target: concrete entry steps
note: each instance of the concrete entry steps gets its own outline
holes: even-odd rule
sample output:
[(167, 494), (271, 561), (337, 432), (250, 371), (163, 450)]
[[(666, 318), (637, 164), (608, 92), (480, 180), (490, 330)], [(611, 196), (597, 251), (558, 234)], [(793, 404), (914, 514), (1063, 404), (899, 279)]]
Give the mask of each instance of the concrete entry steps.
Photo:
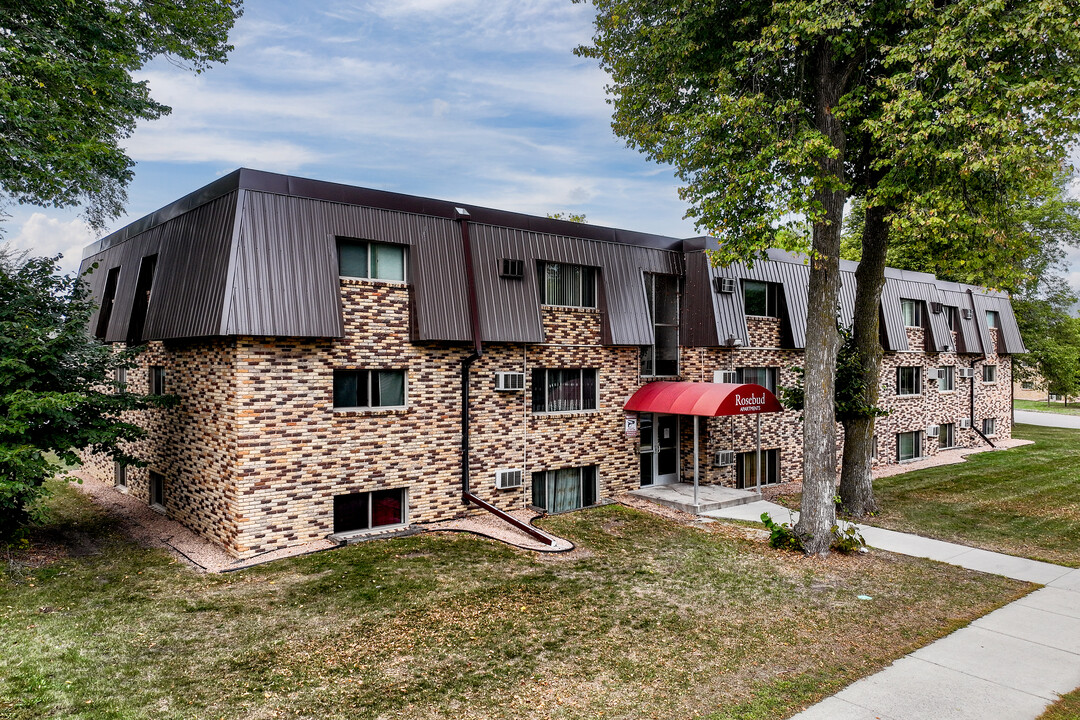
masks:
[(761, 500), (761, 496), (757, 492), (710, 485), (698, 485), (698, 505), (695, 509), (692, 483), (675, 483), (673, 484), (647, 486), (637, 490), (633, 490), (630, 494), (647, 499), (657, 504), (677, 509), (692, 514), (698, 514), (717, 511), (750, 503)]
[[(973, 622), (968, 626), (922, 648), (794, 716), (793, 720), (1035, 720), (1057, 697), (1080, 686), (1080, 570), (1054, 565), (868, 526), (858, 526), (870, 546), (1044, 585), (1046, 586)], [(763, 511), (779, 522), (794, 521), (798, 515), (780, 506), (763, 501), (708, 513), (712, 517), (757, 521)]]

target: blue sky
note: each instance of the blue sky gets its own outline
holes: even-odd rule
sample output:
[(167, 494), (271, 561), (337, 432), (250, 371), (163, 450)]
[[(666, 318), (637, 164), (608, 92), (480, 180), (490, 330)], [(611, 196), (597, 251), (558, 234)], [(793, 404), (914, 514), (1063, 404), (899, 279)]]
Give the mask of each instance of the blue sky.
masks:
[[(310, 4), (251, 0), (233, 33), (234, 50), (228, 62), (196, 77), (161, 60), (143, 72), (155, 98), (173, 107), (172, 115), (141, 125), (125, 145), (136, 166), (126, 215), (110, 225), (113, 230), (241, 166), (537, 214), (560, 211), (585, 213), (590, 222), (678, 236), (696, 235), (678, 195), (672, 169), (656, 165), (612, 135), (604, 90), (605, 76), (593, 61), (575, 57), (571, 50), (591, 37), (592, 7), (563, 0), (541, 0), (525, 3), (496, 0), (382, 0)], [(93, 236), (75, 213), (22, 206), (12, 208), (6, 237), (38, 254), (64, 252), (69, 269)]]
[[(228, 63), (195, 76), (161, 59), (142, 72), (155, 98), (172, 106), (172, 115), (141, 125), (125, 145), (136, 164), (126, 215), (109, 226), (116, 229), (241, 166), (542, 215), (559, 210), (586, 214), (589, 222), (676, 236), (698, 235), (684, 214), (672, 168), (652, 163), (613, 135), (604, 89), (606, 77), (592, 61), (573, 56), (572, 49), (591, 38), (593, 7), (564, 0), (381, 0), (310, 3), (250, 0), (233, 34), (234, 50)], [(83, 247), (95, 237), (74, 212), (15, 206), (5, 229), (11, 243), (39, 254), (65, 254), (64, 269), (76, 268)], [(1080, 248), (1069, 256), (1071, 285), (1080, 292)]]

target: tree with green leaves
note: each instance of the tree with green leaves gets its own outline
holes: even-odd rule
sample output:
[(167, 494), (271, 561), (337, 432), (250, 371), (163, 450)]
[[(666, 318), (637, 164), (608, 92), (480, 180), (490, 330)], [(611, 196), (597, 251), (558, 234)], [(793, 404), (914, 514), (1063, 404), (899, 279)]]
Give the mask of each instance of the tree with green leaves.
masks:
[[(991, 267), (1018, 245), (1000, 218), (1022, 198), (1046, 194), (1071, 139), (1080, 129), (1080, 39), (1076, 3), (1041, 0), (993, 3), (971, 0), (873, 0), (861, 3), (784, 0), (778, 2), (594, 0), (597, 10), (594, 44), (578, 51), (597, 59), (610, 74), (615, 132), (658, 161), (672, 163), (686, 185), (681, 191), (700, 227), (721, 237), (722, 249), (713, 259), (720, 263), (755, 257), (768, 245), (811, 252), (811, 282), (807, 328), (805, 442), (803, 511), (798, 532), (817, 535), (831, 512), (835, 477), (831, 467), (833, 370), (836, 353), (835, 311), (841, 209), (848, 197), (863, 197), (866, 208), (853, 331), (854, 343), (867, 378), (864, 406), (876, 406), (880, 357), (878, 309), (890, 236), (934, 234), (948, 253), (958, 244), (986, 246), (976, 258), (958, 260)], [(857, 419), (845, 440), (845, 472), (852, 482), (841, 482), (841, 495), (857, 514), (873, 507), (870, 462), (873, 416)], [(798, 223), (806, 220), (813, 228), (810, 248), (799, 242)]]
[(132, 74), (160, 55), (199, 74), (213, 63), (224, 63), (230, 49), (228, 34), (241, 12), (241, 0), (5, 0), (0, 3), (0, 190), (8, 201), (60, 208), (82, 206), (89, 225), (98, 230), (122, 212), (133, 164), (119, 144), (133, 132), (137, 121), (155, 119), (170, 112), (170, 108), (152, 99), (147, 81), (134, 81)]
[[(862, 93), (860, 71), (865, 61), (865, 28), (875, 26), (875, 5), (795, 1), (699, 2), (628, 0), (593, 0), (597, 10), (593, 45), (577, 49), (580, 54), (597, 59), (611, 77), (610, 92), (616, 133), (657, 161), (671, 163), (685, 184), (680, 191), (699, 227), (720, 237), (721, 246), (711, 259), (720, 264), (761, 258), (769, 246), (808, 253), (810, 268), (804, 378), (809, 391), (804, 412), (803, 497), (797, 531), (808, 553), (827, 553), (835, 520), (836, 449), (833, 374), (839, 344), (835, 316), (840, 284), (839, 259), (841, 221), (849, 186), (847, 155), (849, 130), (842, 117), (845, 106)], [(811, 227), (809, 247), (798, 229), (805, 223)]]
[(1080, 395), (1080, 319), (1070, 316), (1062, 297), (1056, 299), (1014, 300), (1013, 305), (1021, 335), (1029, 354), (1017, 357), (1014, 363), (1014, 378), (1019, 381), (1043, 381), (1048, 394), (1060, 395), (1066, 397)]
[(107, 454), (123, 464), (142, 465), (141, 461), (130, 452), (131, 443), (143, 437), (144, 431), (126, 419), (125, 412), (170, 404), (170, 398), (134, 395), (115, 380), (115, 369), (134, 367), (134, 352), (117, 353), (88, 335), (87, 326), (95, 308), (81, 277), (57, 275), (56, 258), (25, 258), (0, 249), (0, 535), (9, 534), (23, 523), (41, 516), (45, 481), (55, 475), (59, 465), (78, 465), (80, 449)]

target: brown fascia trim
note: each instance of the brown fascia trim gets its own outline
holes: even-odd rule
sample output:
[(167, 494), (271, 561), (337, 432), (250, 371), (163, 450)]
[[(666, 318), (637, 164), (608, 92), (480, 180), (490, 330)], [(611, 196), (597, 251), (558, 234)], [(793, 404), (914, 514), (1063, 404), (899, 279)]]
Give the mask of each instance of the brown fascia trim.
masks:
[(84, 259), (235, 190), (247, 190), (361, 206), (454, 220), (457, 216), (454, 208), (461, 207), (469, 211), (471, 222), (534, 232), (669, 250), (679, 250), (683, 241), (678, 238), (536, 216), (440, 200), (244, 168), (240, 168), (152, 213), (139, 219), (86, 247), (83, 253)]

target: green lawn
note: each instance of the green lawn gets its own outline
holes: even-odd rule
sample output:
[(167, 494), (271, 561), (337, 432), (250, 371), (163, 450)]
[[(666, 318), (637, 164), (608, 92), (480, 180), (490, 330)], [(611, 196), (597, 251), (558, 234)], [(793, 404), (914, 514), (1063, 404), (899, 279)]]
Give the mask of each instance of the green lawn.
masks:
[(617, 505), (550, 518), (543, 526), (579, 544), (573, 553), (543, 557), (463, 534), (428, 534), (365, 543), (225, 575), (198, 575), (160, 553), (132, 545), (78, 492), (66, 487), (55, 496), (56, 519), (34, 537), (34, 552), (10, 555), (0, 576), (0, 716), (9, 720), (48, 718), (117, 720), (201, 718), (782, 718), (1030, 590), (1032, 586), (923, 560), (878, 553), (823, 559), (770, 550), (757, 532), (723, 524), (692, 528)]
[(1023, 410), (1047, 412), (1075, 415), (1080, 415), (1080, 404), (1072, 402), (1067, 405), (1062, 402), (1053, 402), (1025, 400), (1016, 399), (1012, 402), (1015, 409)]
[(870, 524), (1074, 567), (1080, 567), (1080, 430), (1016, 425), (1013, 436), (1036, 441), (1034, 445), (970, 456), (965, 463), (921, 470), (875, 480), (875, 493), (882, 511)]
[(1079, 689), (1065, 695), (1056, 703), (1046, 710), (1037, 720), (1080, 720), (1080, 689)]

